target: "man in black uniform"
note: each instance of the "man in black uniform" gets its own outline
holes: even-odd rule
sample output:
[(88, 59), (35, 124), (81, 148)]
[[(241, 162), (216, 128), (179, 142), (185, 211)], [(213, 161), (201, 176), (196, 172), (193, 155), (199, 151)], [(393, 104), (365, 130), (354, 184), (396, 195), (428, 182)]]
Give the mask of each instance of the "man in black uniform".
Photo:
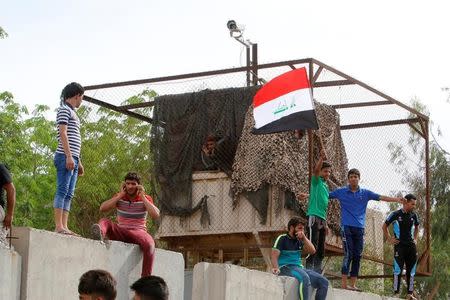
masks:
[[(404, 264), (406, 267), (406, 279), (408, 290), (408, 295), (407, 299), (416, 299), (413, 295), (414, 279), (417, 263), (417, 251), (416, 246), (419, 229), (419, 223), (417, 215), (413, 212), (416, 206), (416, 196), (409, 194), (405, 196), (406, 201), (403, 204), (403, 208), (399, 210), (392, 212), (388, 217), (383, 225), (383, 232), (388, 242), (394, 245), (394, 293), (399, 293), (401, 276)], [(394, 236), (390, 236), (388, 229), (389, 224), (393, 224), (393, 228)]]

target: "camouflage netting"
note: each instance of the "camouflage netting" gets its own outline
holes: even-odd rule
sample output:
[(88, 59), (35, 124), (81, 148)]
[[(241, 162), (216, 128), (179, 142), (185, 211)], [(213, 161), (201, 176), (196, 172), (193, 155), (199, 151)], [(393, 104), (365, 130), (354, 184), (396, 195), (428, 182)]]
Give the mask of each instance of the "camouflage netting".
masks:
[(201, 158), (202, 146), (209, 135), (217, 136), (224, 142), (217, 145), (215, 159), (218, 169), (230, 175), (234, 156), (244, 123), (246, 111), (252, 102), (253, 97), (258, 87), (249, 88), (233, 88), (217, 90), (205, 90), (197, 92), (175, 95), (158, 96), (155, 100), (154, 115), (154, 125), (151, 130), (152, 138), (151, 146), (154, 157), (154, 178), (160, 189), (159, 198), (164, 214), (180, 216), (188, 216), (201, 208), (203, 217), (207, 213), (207, 195), (203, 195), (199, 205), (193, 206), (192, 191), (192, 174), (194, 170), (201, 171)]
[[(263, 224), (267, 214), (267, 204), (270, 190), (276, 204), (276, 208), (279, 212), (283, 204), (281, 194), (285, 192), (285, 200), (284, 207), (295, 210), (299, 215), (304, 216), (307, 208), (307, 201), (300, 202), (295, 200), (297, 195), (302, 192), (308, 192), (308, 140), (307, 135), (300, 139), (296, 138), (294, 132), (286, 132), (263, 135), (257, 135), (250, 133), (254, 126), (253, 110), (250, 106), (246, 114), (244, 126), (234, 160), (232, 179), (232, 187), (235, 202), (240, 194), (244, 195), (252, 204), (259, 213)], [(332, 174), (329, 181), (330, 190), (345, 184), (348, 164), (343, 141), (341, 137), (339, 115), (334, 109), (327, 105), (315, 102), (316, 114), (319, 122), (320, 130), (314, 131), (313, 138), (313, 149), (314, 161), (317, 161), (320, 148), (319, 134), (321, 135), (328, 161), (332, 163)], [(339, 229), (340, 219), (340, 209), (338, 201), (330, 201), (327, 219), (330, 227), (336, 231)], [(273, 189), (268, 189), (270, 184)]]

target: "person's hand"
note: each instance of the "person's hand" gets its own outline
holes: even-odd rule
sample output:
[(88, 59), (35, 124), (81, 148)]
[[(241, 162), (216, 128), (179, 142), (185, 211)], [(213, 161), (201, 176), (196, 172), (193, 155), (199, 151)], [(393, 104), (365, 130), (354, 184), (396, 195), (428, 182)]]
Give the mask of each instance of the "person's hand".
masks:
[(277, 266), (276, 268), (272, 268), (272, 273), (275, 275), (279, 275), (280, 271), (280, 270)]
[(126, 183), (124, 182), (122, 182), (120, 188), (120, 190), (118, 194), (120, 195), (120, 198), (124, 197), (126, 194)]
[(207, 145), (203, 145), (202, 147), (202, 151), (207, 155), (209, 156), (209, 152), (206, 146)]
[(7, 230), (11, 228), (12, 224), (13, 216), (8, 214), (7, 213), (4, 219), (3, 224), (5, 228), (6, 230), (7, 228)]
[(67, 158), (66, 156), (66, 169), (71, 171), (74, 170), (75, 166), (75, 164), (74, 160), (72, 156), (68, 156)]
[(393, 245), (397, 245), (400, 241), (394, 237), (390, 237), (390, 239), (389, 237), (387, 241), (389, 241), (387, 242)]
[(305, 234), (303, 230), (298, 230), (300, 231), (297, 231), (296, 235), (299, 240), (303, 240), (303, 239), (305, 236)]
[(83, 176), (84, 174), (84, 167), (81, 163), (81, 161), (78, 165), (78, 176)]
[(138, 194), (144, 197), (145, 193), (145, 188), (141, 185), (137, 185), (137, 194)]
[(326, 154), (324, 149), (321, 149), (320, 152), (320, 156), (323, 160), (327, 160)]
[(297, 197), (298, 200), (302, 201), (306, 200), (309, 196), (309, 194), (305, 193), (300, 193)]
[(330, 229), (326, 224), (325, 226), (325, 234), (327, 237), (330, 233)]

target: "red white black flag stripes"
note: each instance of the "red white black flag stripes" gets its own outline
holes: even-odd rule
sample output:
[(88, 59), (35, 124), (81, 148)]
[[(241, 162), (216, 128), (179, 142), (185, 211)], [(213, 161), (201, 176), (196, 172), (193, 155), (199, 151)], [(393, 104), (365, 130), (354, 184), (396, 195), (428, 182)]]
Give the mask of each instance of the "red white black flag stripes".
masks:
[(300, 129), (318, 129), (318, 125), (312, 99), (311, 91), (309, 82), (305, 68), (300, 68), (285, 73), (273, 79), (267, 83), (258, 91), (254, 97), (253, 102), (255, 125), (253, 133), (258, 134), (262, 134), (279, 132)]

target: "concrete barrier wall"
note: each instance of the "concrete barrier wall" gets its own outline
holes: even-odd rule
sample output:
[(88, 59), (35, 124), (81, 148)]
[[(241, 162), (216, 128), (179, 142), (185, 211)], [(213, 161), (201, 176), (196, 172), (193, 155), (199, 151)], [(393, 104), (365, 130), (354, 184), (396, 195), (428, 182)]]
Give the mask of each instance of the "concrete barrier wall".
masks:
[(192, 300), (208, 300), (212, 299), (217, 300), (257, 300), (272, 300), (276, 299), (285, 300), (298, 300), (297, 284), (295, 279), (287, 277), (280, 277), (267, 273), (248, 269), (234, 265), (207, 263), (202, 262), (194, 265)]
[[(14, 229), (14, 235), (19, 238), (13, 241), (13, 245), (22, 258), (21, 299), (35, 300), (46, 299), (75, 299), (79, 296), (77, 290), (79, 278), (84, 272), (93, 269), (103, 269), (111, 272), (117, 281), (118, 299), (130, 299), (132, 294), (128, 287), (141, 276), (142, 256), (139, 246), (112, 241), (108, 246), (98, 241), (59, 234), (31, 228), (20, 227)], [(168, 284), (172, 300), (182, 299), (184, 282), (184, 259), (180, 253), (157, 249), (153, 274), (163, 277)]]
[(16, 251), (0, 247), (0, 299), (7, 299), (16, 300), (20, 299), (20, 293), (21, 271), (21, 257)]
[[(213, 264), (201, 262), (194, 266), (192, 300), (207, 300), (211, 299), (218, 300), (299, 300), (298, 287), (298, 283), (294, 278), (277, 276), (264, 272), (252, 270), (234, 265), (224, 264)], [(396, 300), (396, 298), (384, 297), (370, 293), (356, 292), (348, 290), (333, 289), (330, 284), (326, 300)], [(313, 293), (311, 299), (315, 298)]]

